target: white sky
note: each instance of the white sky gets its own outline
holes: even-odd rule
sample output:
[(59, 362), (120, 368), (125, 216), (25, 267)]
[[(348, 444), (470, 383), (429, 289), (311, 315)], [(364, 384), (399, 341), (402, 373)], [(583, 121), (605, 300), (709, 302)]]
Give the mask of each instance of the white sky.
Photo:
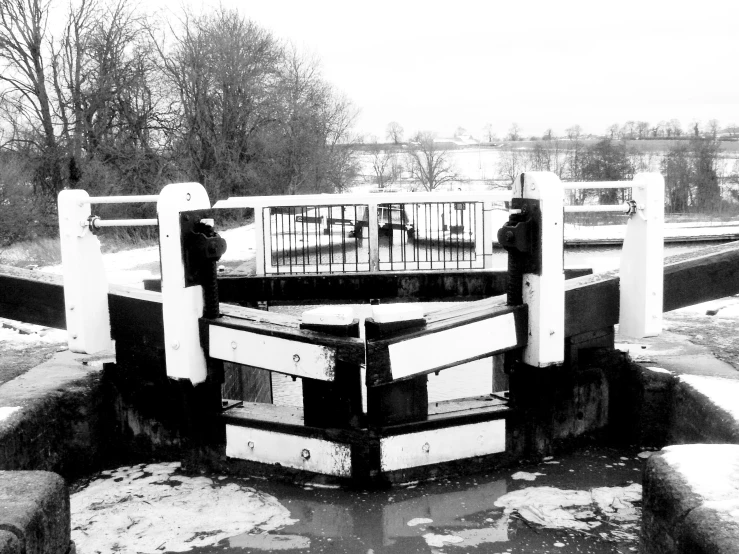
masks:
[[(460, 125), (479, 138), (486, 123), (492, 123), (497, 134), (503, 137), (513, 121), (518, 123), (525, 135), (541, 135), (549, 126), (559, 133), (577, 122), (588, 132), (603, 133), (608, 125), (633, 120), (657, 121), (678, 118), (685, 127), (695, 120), (718, 119), (722, 125), (739, 122), (739, 4), (736, 0), (608, 1), (472, 0), (372, 0), (361, 2), (333, 0), (222, 0), (223, 7), (236, 7), (245, 16), (320, 59), (325, 77), (361, 109), (355, 131), (383, 139), (388, 122), (399, 121), (408, 135), (417, 130), (432, 130), (450, 136)], [(192, 7), (209, 9), (214, 3), (191, 0)]]

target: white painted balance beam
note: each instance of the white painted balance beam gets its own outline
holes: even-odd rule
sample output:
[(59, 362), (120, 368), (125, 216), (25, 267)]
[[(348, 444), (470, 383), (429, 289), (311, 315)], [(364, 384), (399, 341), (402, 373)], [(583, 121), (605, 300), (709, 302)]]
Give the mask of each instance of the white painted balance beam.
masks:
[[(375, 341), (367, 356), (368, 376), (377, 376), (380, 382), (388, 382), (438, 371), (526, 345), (526, 307), (491, 306), (488, 300), (469, 302), (464, 308), (452, 308), (436, 312), (433, 321), (421, 328), (400, 331), (395, 337), (388, 337)], [(373, 307), (373, 318), (378, 324), (423, 319), (423, 314), (419, 306), (397, 304)], [(387, 357), (380, 350), (387, 347)]]

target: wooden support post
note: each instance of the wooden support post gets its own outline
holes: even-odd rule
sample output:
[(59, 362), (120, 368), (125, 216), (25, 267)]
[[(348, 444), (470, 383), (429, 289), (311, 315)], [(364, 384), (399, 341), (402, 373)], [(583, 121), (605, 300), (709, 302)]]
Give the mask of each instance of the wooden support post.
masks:
[(64, 281), (64, 292), (69, 350), (88, 354), (104, 350), (112, 349), (108, 303), (108, 285), (98, 239), (89, 229), (86, 223), (91, 211), (88, 192), (81, 190), (66, 190), (59, 193), (58, 204), (61, 249)]
[(539, 212), (532, 214), (535, 228), (532, 261), (534, 267), (533, 271), (523, 271), (523, 301), (529, 308), (528, 331), (528, 344), (524, 350), (523, 361), (529, 365), (539, 367), (561, 364), (564, 360), (564, 305), (563, 234), (564, 193), (562, 183), (555, 174), (547, 172), (528, 172), (522, 175), (514, 182), (512, 208), (518, 198), (523, 200), (522, 205)]
[(664, 178), (658, 173), (643, 173), (635, 175), (632, 191), (632, 200), (635, 204), (636, 212), (630, 215), (622, 251), (620, 270), (620, 297), (619, 332), (623, 335), (638, 338), (658, 335), (662, 330), (663, 284), (664, 214)]
[[(363, 423), (363, 417), (361, 387), (361, 364), (338, 360), (335, 365), (333, 382), (307, 378), (303, 378), (303, 396), (304, 422), (306, 426), (325, 428), (359, 428)], [(300, 328), (341, 337), (352, 337), (359, 338), (359, 320), (355, 319), (352, 307), (329, 307), (315, 308), (304, 312)]]
[(162, 281), (163, 316), (167, 375), (174, 378), (188, 379), (194, 384), (205, 381), (207, 374), (206, 360), (200, 342), (199, 319), (203, 314), (203, 294), (201, 285), (186, 287), (180, 226), (180, 212), (211, 208), (206, 190), (198, 183), (167, 184), (161, 192), (157, 203), (160, 231), (160, 249)]
[[(370, 425), (379, 426), (425, 420), (428, 416), (428, 392), (427, 388), (428, 376), (424, 375), (380, 385), (372, 385), (368, 378), (367, 399), (367, 418)], [(365, 319), (365, 335), (367, 340), (378, 339), (393, 331), (421, 328), (426, 325), (421, 308), (411, 304), (377, 306), (373, 307), (373, 318)]]

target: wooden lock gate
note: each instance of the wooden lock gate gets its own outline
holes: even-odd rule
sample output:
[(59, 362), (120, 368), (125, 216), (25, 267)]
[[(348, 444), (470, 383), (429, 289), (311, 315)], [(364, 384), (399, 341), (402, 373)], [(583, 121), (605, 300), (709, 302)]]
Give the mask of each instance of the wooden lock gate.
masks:
[[(563, 365), (566, 348), (619, 322), (634, 337), (659, 333), (662, 304), (662, 176), (639, 174), (633, 182), (633, 205), (620, 279), (620, 302), (616, 299), (616, 322), (612, 310), (579, 328), (568, 300), (593, 287), (565, 286), (563, 270), (563, 185), (554, 174), (534, 172), (519, 176), (514, 185), (511, 224), (506, 227), (518, 266), (510, 278), (518, 291), (507, 299), (491, 298), (426, 312), (407, 306), (378, 306), (365, 324), (363, 340), (352, 312), (321, 309), (305, 312), (303, 319), (218, 302), (215, 274), (194, 262), (190, 234), (195, 224), (211, 229), (218, 210), (212, 209), (203, 188), (197, 183), (170, 185), (150, 200), (157, 203), (162, 276), (161, 311), (163, 334), (161, 342), (168, 377), (197, 385), (222, 379), (224, 362), (280, 373), (303, 379), (303, 409), (223, 399), (217, 419), (225, 428), (224, 455), (230, 460), (240, 460), (264, 472), (283, 470), (359, 481), (401, 481), (454, 469), (455, 464), (480, 466), (511, 455), (512, 429), (507, 423), (515, 413), (504, 394), (428, 404), (426, 375), (481, 358), (509, 352), (506, 367), (516, 364), (541, 370)], [(86, 230), (103, 225), (92, 225), (89, 204), (103, 199), (89, 199), (83, 191), (66, 191), (60, 194), (60, 217), (65, 274), (67, 325), (72, 350), (93, 352), (110, 346), (109, 320), (117, 342), (123, 327), (130, 336), (136, 333), (136, 325), (108, 312), (108, 293), (96, 238)], [(362, 366), (366, 369), (367, 411), (362, 410)], [(121, 350), (119, 364), (131, 358)], [(614, 303), (610, 288), (605, 300)]]

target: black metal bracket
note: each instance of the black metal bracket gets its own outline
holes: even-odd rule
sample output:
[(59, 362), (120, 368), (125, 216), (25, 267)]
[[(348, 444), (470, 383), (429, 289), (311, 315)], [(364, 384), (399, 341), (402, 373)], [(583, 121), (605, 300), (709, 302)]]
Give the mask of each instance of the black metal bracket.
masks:
[(180, 226), (185, 277), (185, 286), (201, 285), (203, 290), (204, 309), (203, 316), (209, 318), (216, 318), (220, 316), (217, 274), (217, 262), (225, 252), (227, 247), (226, 241), (217, 234), (214, 229), (214, 219), (205, 216), (211, 215), (210, 209), (180, 213)]
[(183, 263), (185, 270), (185, 286), (203, 285), (203, 280), (211, 272), (207, 268), (207, 262), (216, 263), (225, 252), (227, 247), (226, 241), (215, 232), (212, 217), (212, 210), (195, 210), (197, 211), (184, 212), (180, 214), (180, 224), (183, 258)]
[(541, 268), (541, 213), (539, 201), (533, 199), (513, 198), (511, 202), (509, 220), (505, 225), (498, 230), (497, 236), (499, 244), (509, 252), (509, 257), (512, 253), (520, 258), (523, 265), (521, 269), (523, 273), (541, 274)]

